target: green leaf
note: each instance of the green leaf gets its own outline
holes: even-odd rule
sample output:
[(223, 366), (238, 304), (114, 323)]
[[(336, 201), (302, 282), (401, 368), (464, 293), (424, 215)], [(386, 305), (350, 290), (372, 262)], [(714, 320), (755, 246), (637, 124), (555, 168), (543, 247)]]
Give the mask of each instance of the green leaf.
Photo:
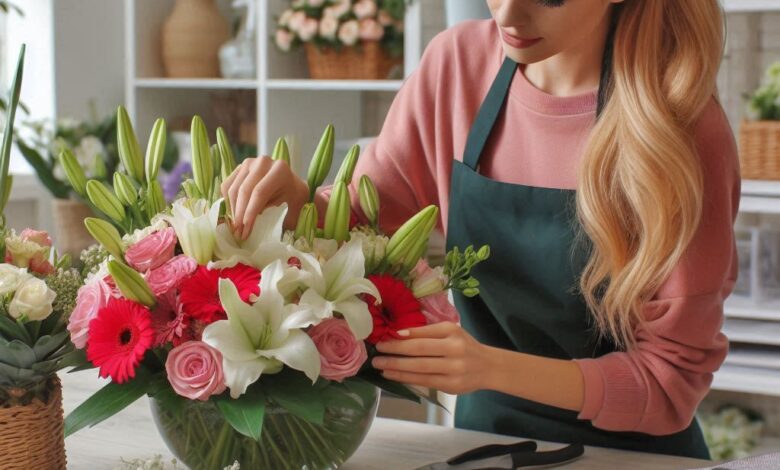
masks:
[(18, 339), (31, 345), (32, 340), (29, 336), (24, 326), (4, 315), (0, 315), (0, 331), (6, 338), (8, 340)]
[(225, 419), (236, 431), (257, 441), (260, 440), (265, 412), (265, 395), (256, 387), (254, 387), (237, 399), (233, 399), (227, 394), (215, 398), (216, 405)]
[(21, 368), (30, 368), (36, 361), (35, 353), (29, 345), (19, 340), (7, 341), (0, 337), (0, 362), (13, 366)]
[(136, 369), (136, 377), (130, 381), (122, 384), (111, 382), (94, 394), (69, 414), (65, 420), (65, 438), (86, 427), (91, 427), (111, 417), (136, 401), (144, 395), (149, 387), (151, 375), (142, 365)]
[(302, 373), (290, 373), (276, 374), (264, 382), (264, 390), (271, 399), (291, 413), (315, 424), (323, 424), (325, 405), (321, 394)]
[(372, 370), (361, 374), (361, 378), (374, 385), (393, 396), (400, 398), (409, 400), (418, 403), (422, 402), (420, 396), (403, 384), (389, 380), (383, 377), (375, 370)]
[(70, 189), (69, 186), (57, 179), (54, 175), (50, 166), (42, 156), (35, 150), (27, 145), (19, 139), (16, 139), (16, 145), (22, 155), (25, 159), (35, 171), (40, 180), (55, 198), (67, 198)]
[(73, 367), (75, 368), (68, 372), (76, 372), (77, 370), (83, 370), (90, 369), (95, 367), (92, 363), (87, 360), (85, 349), (74, 349), (63, 356), (61, 364), (62, 368)]
[(43, 361), (53, 352), (59, 349), (67, 339), (69, 336), (69, 332), (65, 331), (53, 336), (46, 335), (39, 338), (38, 339), (33, 347), (33, 351), (37, 361)]
[[(13, 138), (14, 122), (16, 111), (18, 105), (22, 82), (24, 63), (24, 59), (26, 46), (22, 44), (20, 51), (15, 74), (12, 84), (9, 90), (8, 106), (5, 118), (5, 128), (0, 146), (0, 195), (8, 193), (6, 186), (9, 183), (7, 179), (9, 170), (11, 146)], [(5, 210), (1, 206), (0, 211)]]

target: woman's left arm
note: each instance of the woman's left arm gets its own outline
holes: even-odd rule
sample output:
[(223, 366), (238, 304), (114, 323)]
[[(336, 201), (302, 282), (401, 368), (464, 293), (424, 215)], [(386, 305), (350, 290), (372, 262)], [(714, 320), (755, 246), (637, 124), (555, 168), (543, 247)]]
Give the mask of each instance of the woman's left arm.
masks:
[(733, 226), (740, 198), (740, 182), (736, 147), (728, 122), (718, 103), (714, 99), (705, 110), (696, 128), (696, 141), (704, 173), (704, 197), (701, 223), (686, 252), (668, 279), (643, 309), (644, 323), (635, 330), (636, 343), (628, 352), (615, 352), (594, 359), (560, 360), (528, 355), (481, 345), (457, 325), (441, 324), (409, 330), (408, 338), (377, 345), (378, 351), (402, 357), (377, 357), (373, 363), (389, 378), (453, 393), (466, 393), (480, 389), (490, 389), (561, 408), (578, 411), (581, 419), (591, 420), (594, 426), (611, 431), (633, 431), (659, 435), (670, 434), (688, 427), (699, 403), (709, 389), (713, 375), (725, 358), (729, 342), (721, 330), (723, 319), (723, 302), (733, 288), (736, 277), (737, 263)]

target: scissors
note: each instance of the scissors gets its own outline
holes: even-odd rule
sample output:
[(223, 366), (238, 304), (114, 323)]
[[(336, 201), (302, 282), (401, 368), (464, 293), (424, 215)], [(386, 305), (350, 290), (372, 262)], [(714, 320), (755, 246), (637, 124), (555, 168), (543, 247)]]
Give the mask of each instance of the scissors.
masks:
[[(584, 454), (584, 446), (580, 444), (573, 444), (551, 451), (538, 451), (536, 441), (523, 441), (513, 444), (504, 445), (494, 444), (483, 446), (470, 450), (451, 458), (444, 462), (437, 462), (420, 467), (414, 470), (512, 470), (522, 467), (559, 464), (571, 461)], [(497, 462), (505, 465), (509, 463), (511, 467), (497, 466)], [(488, 466), (480, 466), (481, 463)]]

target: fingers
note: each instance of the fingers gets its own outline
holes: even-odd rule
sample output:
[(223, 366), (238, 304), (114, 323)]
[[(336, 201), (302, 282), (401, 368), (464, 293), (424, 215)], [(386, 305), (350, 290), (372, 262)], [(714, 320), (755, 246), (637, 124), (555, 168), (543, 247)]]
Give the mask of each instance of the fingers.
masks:
[(372, 364), (377, 369), (388, 371), (395, 371), (421, 373), (428, 374), (452, 374), (459, 371), (458, 366), (458, 361), (441, 358), (418, 358), (381, 356), (373, 359)]
[(454, 391), (450, 385), (451, 380), (447, 375), (419, 373), (390, 370), (382, 371), (382, 376), (390, 380), (410, 385), (414, 385), (422, 387), (435, 389), (447, 392)]
[(271, 168), (273, 161), (269, 158), (263, 157), (259, 157), (252, 162), (246, 172), (246, 176), (241, 179), (237, 178), (229, 192), (235, 195), (235, 201), (231, 201), (233, 210), (234, 228), (238, 234), (242, 234), (244, 230), (244, 222), (246, 214), (246, 209), (253, 194), (257, 194), (255, 190)]
[(445, 338), (458, 332), (461, 327), (455, 323), (449, 322), (442, 322), (429, 325), (398, 331), (398, 334), (403, 337), (408, 339), (417, 338)]
[(435, 357), (441, 357), (449, 355), (448, 341), (440, 339), (420, 338), (415, 339), (388, 341), (376, 344), (376, 350), (384, 354), (390, 354), (406, 356)]

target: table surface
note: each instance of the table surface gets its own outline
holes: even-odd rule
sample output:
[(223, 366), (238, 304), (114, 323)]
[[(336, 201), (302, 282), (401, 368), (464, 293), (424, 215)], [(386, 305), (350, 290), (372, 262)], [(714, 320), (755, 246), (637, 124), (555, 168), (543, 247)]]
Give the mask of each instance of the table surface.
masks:
[[(342, 468), (346, 470), (396, 470), (413, 469), (428, 463), (444, 460), (465, 450), (486, 444), (517, 442), (517, 438), (389, 419), (377, 418), (363, 444), (355, 455)], [(158, 453), (170, 461), (171, 455), (160, 438), (152, 421), (147, 399), (143, 398), (114, 417), (92, 428), (82, 430), (65, 440), (70, 470), (112, 470), (120, 463), (120, 459), (150, 458)], [(625, 468), (629, 462), (632, 470), (654, 470), (699, 468), (708, 465), (705, 461), (650, 454), (644, 454), (599, 448), (587, 448), (584, 456), (566, 467), (573, 469), (599, 469)], [(66, 414), (102, 386), (94, 370), (61, 375), (64, 388), (64, 408)], [(558, 447), (553, 444), (540, 444), (541, 449)]]

